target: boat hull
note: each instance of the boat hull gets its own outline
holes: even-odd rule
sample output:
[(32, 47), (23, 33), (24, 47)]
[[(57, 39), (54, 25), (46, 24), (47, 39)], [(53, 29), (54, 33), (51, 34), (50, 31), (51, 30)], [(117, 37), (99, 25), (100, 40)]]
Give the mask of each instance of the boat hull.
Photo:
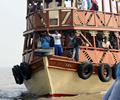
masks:
[(112, 79), (108, 82), (103, 82), (98, 78), (97, 74), (93, 74), (90, 78), (85, 80), (80, 78), (79, 77), (76, 71), (63, 70), (58, 68), (55, 68), (48, 66), (49, 67), (45, 66), (47, 67), (33, 74), (30, 80), (24, 82), (26, 86), (29, 91), (30, 92), (34, 94), (41, 95), (48, 95), (46, 94), (52, 95), (56, 94), (63, 95), (74, 95), (82, 93), (95, 93), (103, 91), (106, 91), (110, 85), (111, 85), (113, 80)]

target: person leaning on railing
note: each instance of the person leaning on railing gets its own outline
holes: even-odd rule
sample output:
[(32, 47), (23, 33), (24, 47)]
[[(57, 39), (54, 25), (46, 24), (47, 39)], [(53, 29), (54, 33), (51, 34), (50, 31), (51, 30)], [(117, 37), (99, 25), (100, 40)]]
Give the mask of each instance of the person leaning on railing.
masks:
[(63, 48), (61, 44), (61, 34), (57, 31), (56, 31), (52, 34), (51, 35), (48, 31), (49, 36), (52, 36), (54, 40), (54, 45), (55, 51), (55, 55), (57, 55), (61, 56), (63, 53)]
[(48, 32), (44, 32), (42, 35), (40, 41), (41, 39), (41, 47), (42, 49), (46, 49), (50, 48), (50, 38), (48, 34), (46, 33)]
[(111, 48), (112, 48), (112, 46), (109, 40), (108, 41), (108, 37), (105, 37), (103, 38), (102, 47), (106, 49)]

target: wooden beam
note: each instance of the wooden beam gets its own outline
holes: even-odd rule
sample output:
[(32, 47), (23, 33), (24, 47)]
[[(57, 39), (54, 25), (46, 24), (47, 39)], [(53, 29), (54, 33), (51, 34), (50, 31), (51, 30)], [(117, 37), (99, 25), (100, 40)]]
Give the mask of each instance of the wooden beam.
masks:
[(105, 11), (104, 6), (105, 8), (104, 0), (102, 0), (102, 11), (104, 12)]
[(92, 45), (86, 37), (80, 32), (80, 34), (91, 47)]
[(112, 0), (109, 0), (110, 6), (110, 12), (114, 12), (112, 10)]
[(118, 6), (118, 2), (120, 1), (116, 1), (116, 5), (117, 13), (119, 13)]

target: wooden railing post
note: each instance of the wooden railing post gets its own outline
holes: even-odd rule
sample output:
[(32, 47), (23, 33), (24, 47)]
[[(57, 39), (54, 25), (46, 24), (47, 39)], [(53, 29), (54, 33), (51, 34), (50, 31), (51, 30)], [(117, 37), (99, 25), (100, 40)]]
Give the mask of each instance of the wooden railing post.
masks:
[(62, 22), (61, 17), (62, 19), (62, 12), (60, 8), (59, 13), (59, 26), (62, 26)]
[(71, 26), (74, 26), (74, 16), (73, 18), (74, 14), (74, 9), (71, 9)]
[(47, 9), (46, 14), (47, 21), (46, 23), (47, 29), (50, 25), (50, 21), (49, 16), (49, 11)]

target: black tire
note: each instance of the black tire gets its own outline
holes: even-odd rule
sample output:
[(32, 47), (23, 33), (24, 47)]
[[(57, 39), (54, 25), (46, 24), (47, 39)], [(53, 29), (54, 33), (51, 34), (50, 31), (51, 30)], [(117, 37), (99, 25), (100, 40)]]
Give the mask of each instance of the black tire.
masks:
[(22, 84), (23, 83), (23, 79), (20, 69), (21, 68), (17, 65), (13, 67), (12, 70), (12, 71), (16, 84)]
[(103, 82), (107, 82), (111, 79), (112, 75), (112, 70), (108, 64), (101, 64), (98, 68), (98, 75), (99, 79)]
[(87, 80), (85, 79), (87, 79), (92, 75), (93, 71), (93, 65), (89, 62), (83, 62), (80, 64), (79, 65), (77, 68), (77, 72), (80, 78)]
[(31, 77), (31, 69), (29, 64), (25, 62), (22, 62), (20, 65), (21, 72), (23, 77), (25, 80), (29, 80)]

